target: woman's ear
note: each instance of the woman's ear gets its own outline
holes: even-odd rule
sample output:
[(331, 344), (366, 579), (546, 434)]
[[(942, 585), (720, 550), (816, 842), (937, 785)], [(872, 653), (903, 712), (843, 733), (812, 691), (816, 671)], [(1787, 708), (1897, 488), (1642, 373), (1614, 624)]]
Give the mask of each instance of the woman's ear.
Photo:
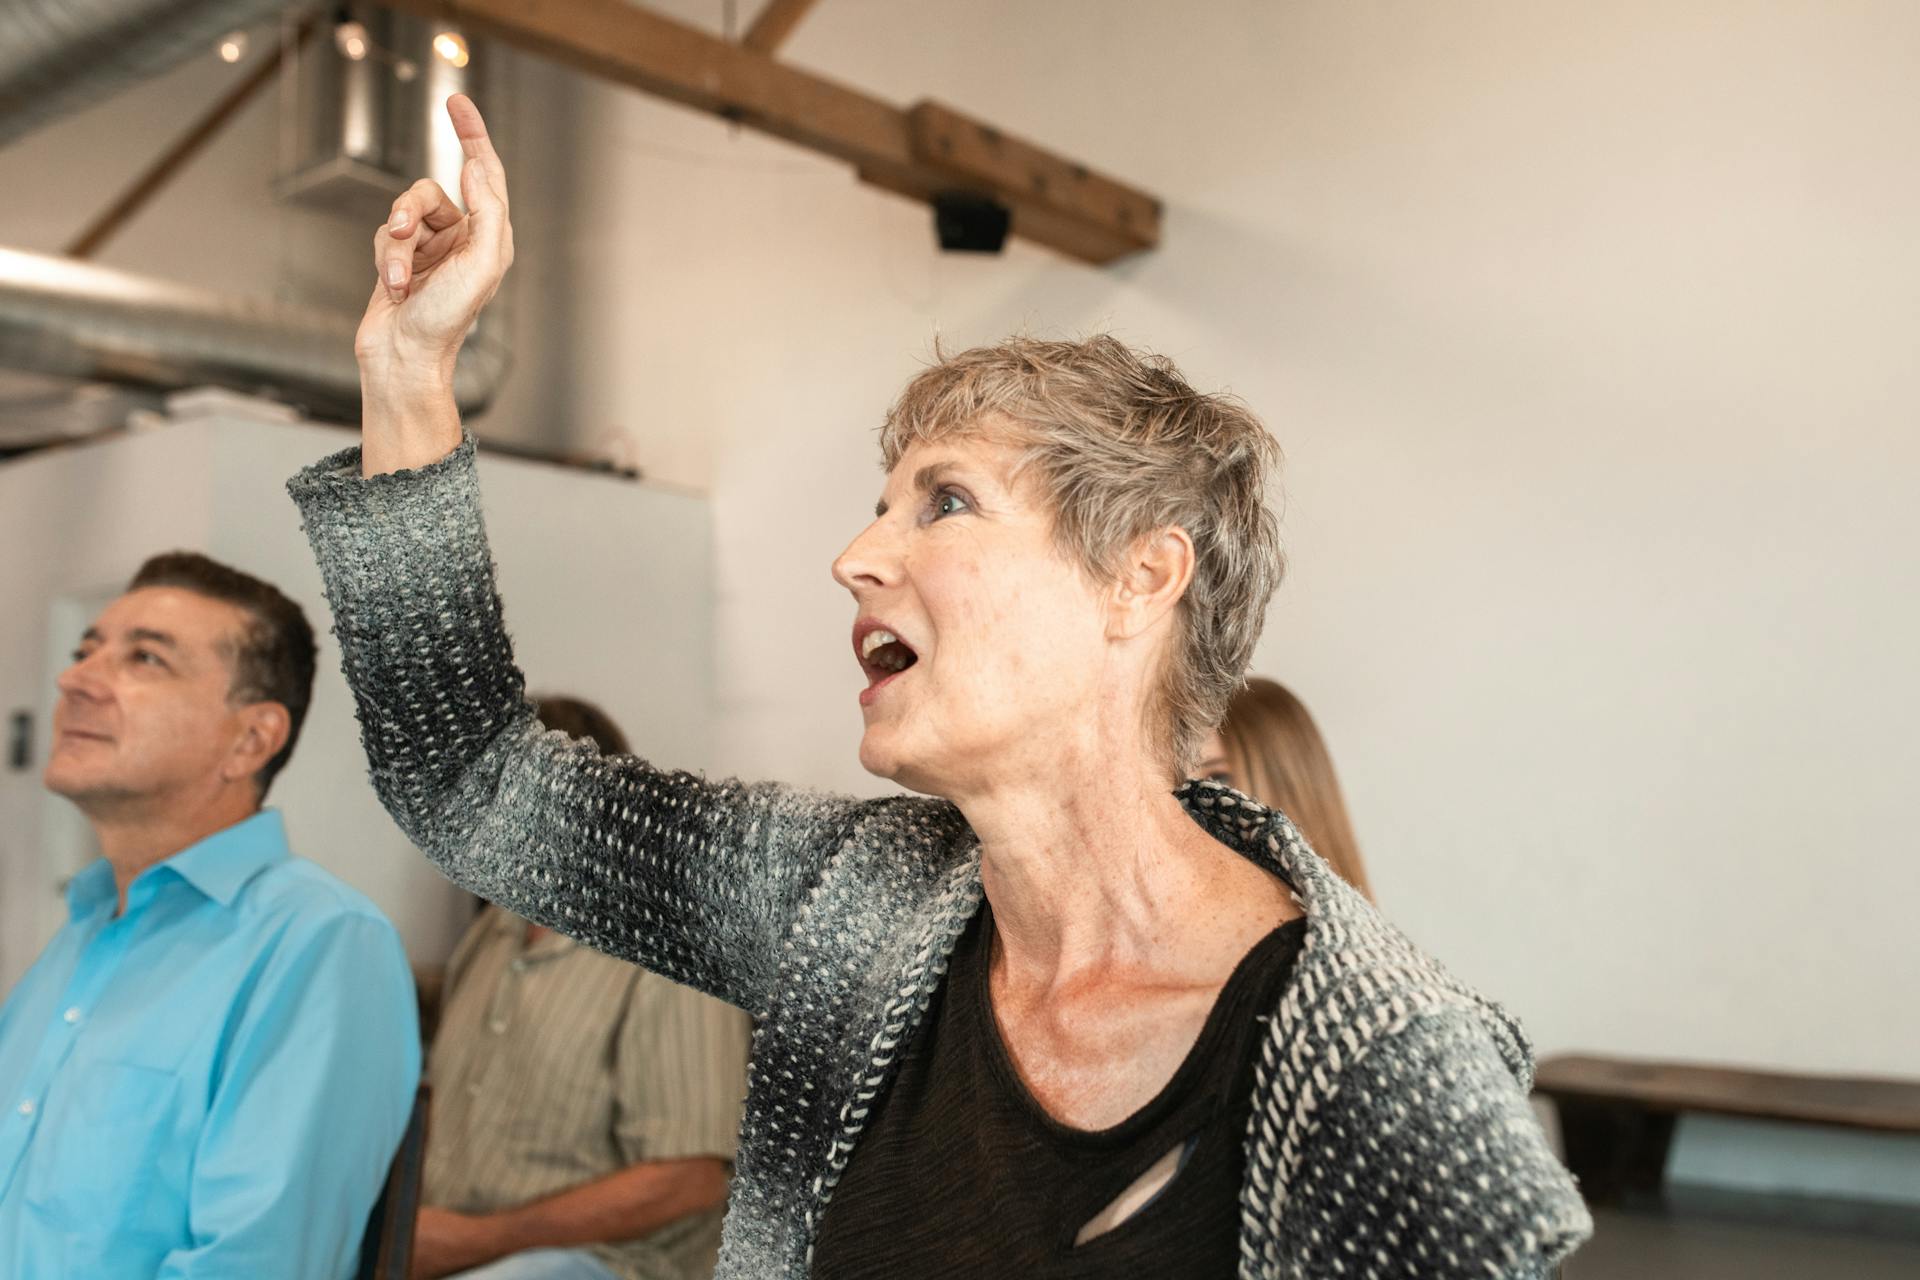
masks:
[(1130, 552), (1112, 594), (1107, 631), (1108, 639), (1130, 639), (1145, 633), (1173, 611), (1191, 583), (1195, 564), (1195, 550), (1189, 534), (1180, 526), (1170, 526), (1140, 540)]

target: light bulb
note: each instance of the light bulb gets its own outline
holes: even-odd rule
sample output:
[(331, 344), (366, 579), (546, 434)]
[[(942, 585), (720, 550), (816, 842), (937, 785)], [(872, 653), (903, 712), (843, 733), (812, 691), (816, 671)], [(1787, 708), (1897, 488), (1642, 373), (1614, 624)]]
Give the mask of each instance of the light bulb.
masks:
[(400, 82), (411, 82), (417, 77), (419, 69), (417, 64), (410, 59), (398, 58), (393, 62), (393, 74)]
[(236, 30), (223, 37), (218, 44), (217, 50), (222, 61), (230, 64), (239, 62), (245, 55), (248, 45), (248, 37), (245, 31)]
[(435, 35), (432, 44), (437, 55), (456, 68), (463, 68), (468, 64), (470, 57), (467, 43), (462, 35), (450, 30), (444, 30)]
[(370, 42), (366, 28), (361, 22), (348, 20), (337, 24), (334, 30), (334, 37), (336, 45), (342, 55), (351, 61), (360, 61), (367, 57), (370, 47)]

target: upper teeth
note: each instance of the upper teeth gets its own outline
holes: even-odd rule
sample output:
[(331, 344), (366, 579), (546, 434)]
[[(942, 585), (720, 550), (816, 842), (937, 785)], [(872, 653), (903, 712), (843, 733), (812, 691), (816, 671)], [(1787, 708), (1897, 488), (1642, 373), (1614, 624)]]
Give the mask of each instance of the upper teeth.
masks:
[(871, 658), (875, 651), (888, 644), (899, 643), (898, 638), (888, 631), (878, 629), (868, 633), (862, 640), (861, 649), (861, 656), (863, 660)]

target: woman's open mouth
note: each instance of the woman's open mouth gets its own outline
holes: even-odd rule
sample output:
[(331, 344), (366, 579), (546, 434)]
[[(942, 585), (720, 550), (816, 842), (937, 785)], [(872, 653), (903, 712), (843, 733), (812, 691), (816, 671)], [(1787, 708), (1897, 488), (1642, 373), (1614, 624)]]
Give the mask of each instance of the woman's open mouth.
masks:
[(881, 688), (915, 665), (918, 659), (917, 653), (893, 632), (877, 624), (863, 623), (856, 626), (856, 651), (869, 684), (861, 694), (861, 705), (867, 705)]

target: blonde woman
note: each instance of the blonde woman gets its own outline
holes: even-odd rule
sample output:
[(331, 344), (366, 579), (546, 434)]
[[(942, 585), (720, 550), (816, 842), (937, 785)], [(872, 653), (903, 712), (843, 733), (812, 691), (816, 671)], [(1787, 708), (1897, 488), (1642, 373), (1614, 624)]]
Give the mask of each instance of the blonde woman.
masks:
[(702, 778), (542, 733), (526, 700), (494, 585), (473, 460), (450, 394), (454, 353), (512, 258), (506, 175), (471, 102), (449, 104), (467, 152), (465, 215), (429, 182), (404, 194), (374, 241), (379, 280), (358, 340), (366, 392), (362, 442), (292, 482), (326, 583), (377, 789), (403, 829), (455, 880), (516, 912), (745, 1008), (756, 1017), (750, 1084), (718, 1274), (733, 1280), (976, 1277), (1541, 1277), (1591, 1229), (1577, 1193), (1530, 1118), (1528, 1047), (1515, 1022), (1418, 953), (1310, 850), (1289, 821), (1215, 784), (1177, 785), (1243, 674), (1281, 568), (1275, 524), (1263, 497), (1274, 441), (1242, 404), (1193, 391), (1170, 365), (1102, 337), (1078, 344), (1018, 340), (945, 358), (909, 383), (881, 431), (884, 480), (874, 518), (832, 566), (851, 601), (864, 767), (922, 795), (861, 800)]
[(1234, 696), (1224, 722), (1207, 741), (1193, 776), (1222, 782), (1290, 818), (1318, 855), (1350, 884), (1372, 900), (1373, 894), (1327, 747), (1314, 720), (1303, 703), (1285, 686), (1263, 677), (1250, 677), (1241, 691)]

